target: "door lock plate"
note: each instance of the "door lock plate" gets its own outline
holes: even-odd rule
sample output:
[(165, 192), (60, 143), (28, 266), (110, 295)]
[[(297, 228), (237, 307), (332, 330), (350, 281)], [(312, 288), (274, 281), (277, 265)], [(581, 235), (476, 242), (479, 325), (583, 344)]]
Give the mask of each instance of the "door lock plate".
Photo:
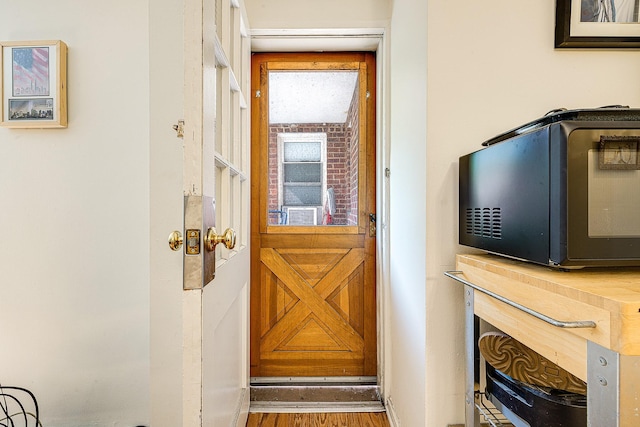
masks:
[(200, 230), (196, 229), (186, 229), (186, 255), (196, 255), (200, 254)]
[(377, 232), (376, 225), (376, 214), (374, 213), (370, 213), (369, 216), (369, 237), (376, 237), (376, 230)]

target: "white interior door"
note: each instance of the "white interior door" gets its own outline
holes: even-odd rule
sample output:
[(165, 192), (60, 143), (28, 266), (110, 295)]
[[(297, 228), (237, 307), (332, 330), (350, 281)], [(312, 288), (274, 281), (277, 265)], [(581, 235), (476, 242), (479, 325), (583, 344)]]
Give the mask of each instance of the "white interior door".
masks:
[[(249, 258), (248, 219), (249, 208), (248, 153), (249, 114), (245, 98), (249, 81), (250, 44), (245, 27), (246, 17), (241, 3), (236, 0), (185, 0), (184, 181), (185, 210), (183, 319), (183, 426), (244, 426), (248, 409), (248, 314)], [(223, 242), (212, 250), (206, 242), (214, 227), (221, 236), (226, 228), (235, 232), (235, 247), (227, 249)]]

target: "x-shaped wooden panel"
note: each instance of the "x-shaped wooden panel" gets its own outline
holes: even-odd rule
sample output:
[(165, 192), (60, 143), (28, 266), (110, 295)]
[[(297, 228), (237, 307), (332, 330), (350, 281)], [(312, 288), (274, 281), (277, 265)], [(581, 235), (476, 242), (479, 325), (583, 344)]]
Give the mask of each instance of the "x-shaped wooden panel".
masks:
[(311, 313), (328, 327), (348, 350), (361, 353), (364, 348), (363, 338), (351, 326), (325, 299), (364, 261), (364, 250), (359, 248), (352, 249), (317, 283), (315, 287), (311, 287), (300, 275), (276, 250), (264, 247), (261, 251), (261, 262), (275, 274), (279, 279), (300, 301), (271, 329), (264, 336), (261, 345), (263, 351), (274, 351)]

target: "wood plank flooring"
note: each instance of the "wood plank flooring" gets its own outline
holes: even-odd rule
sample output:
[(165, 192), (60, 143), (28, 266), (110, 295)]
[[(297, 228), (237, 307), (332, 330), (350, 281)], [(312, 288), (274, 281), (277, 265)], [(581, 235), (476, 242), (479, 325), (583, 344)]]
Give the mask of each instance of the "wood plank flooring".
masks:
[(374, 413), (268, 413), (251, 413), (247, 423), (247, 427), (353, 427), (389, 427), (390, 425), (385, 412), (376, 412)]

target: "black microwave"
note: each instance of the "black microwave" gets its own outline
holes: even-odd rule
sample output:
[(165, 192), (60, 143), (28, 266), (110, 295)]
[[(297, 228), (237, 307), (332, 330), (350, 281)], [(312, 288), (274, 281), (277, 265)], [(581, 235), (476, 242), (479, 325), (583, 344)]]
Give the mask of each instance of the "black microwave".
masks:
[(483, 148), (459, 158), (459, 243), (504, 256), (560, 268), (577, 268), (591, 266), (640, 266), (640, 109), (620, 108), (601, 108), (578, 110), (559, 110), (484, 142)]

